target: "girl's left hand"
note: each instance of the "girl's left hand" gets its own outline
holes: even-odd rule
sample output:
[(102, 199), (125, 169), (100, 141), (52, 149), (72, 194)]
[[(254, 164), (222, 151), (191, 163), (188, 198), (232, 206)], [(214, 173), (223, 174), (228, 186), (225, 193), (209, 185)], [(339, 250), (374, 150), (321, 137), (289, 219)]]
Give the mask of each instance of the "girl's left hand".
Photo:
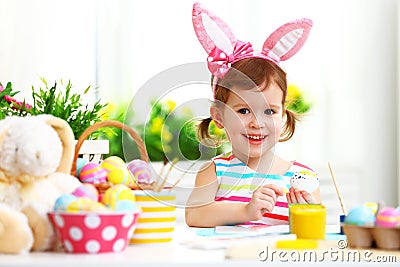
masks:
[(305, 204), (314, 204), (317, 202), (316, 201), (312, 194), (311, 194), (306, 191), (291, 187), (286, 195), (288, 203), (290, 204), (294, 203)]

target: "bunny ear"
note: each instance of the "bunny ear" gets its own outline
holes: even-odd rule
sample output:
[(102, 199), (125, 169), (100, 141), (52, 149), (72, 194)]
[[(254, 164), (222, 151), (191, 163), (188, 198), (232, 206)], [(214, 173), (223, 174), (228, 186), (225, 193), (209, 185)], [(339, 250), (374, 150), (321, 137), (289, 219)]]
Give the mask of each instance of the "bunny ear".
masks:
[(199, 3), (195, 3), (193, 6), (192, 19), (194, 29), (197, 37), (201, 44), (208, 54), (209, 54), (217, 47), (228, 55), (232, 54), (236, 41), (236, 39), (229, 26), (225, 22), (205, 8)]
[(50, 115), (46, 116), (48, 117), (44, 117), (46, 123), (54, 129), (57, 133), (62, 143), (63, 148), (61, 160), (57, 170), (57, 172), (61, 172), (69, 174), (71, 172), (75, 149), (75, 140), (73, 132), (71, 128), (68, 123), (64, 120), (60, 118)]
[(278, 62), (287, 60), (299, 51), (306, 41), (312, 26), (312, 21), (308, 19), (301, 19), (283, 25), (272, 33), (266, 40), (263, 45), (262, 54), (275, 60)]
[(5, 138), (8, 133), (8, 127), (3, 130), (2, 131), (0, 134), (0, 147), (3, 142)]

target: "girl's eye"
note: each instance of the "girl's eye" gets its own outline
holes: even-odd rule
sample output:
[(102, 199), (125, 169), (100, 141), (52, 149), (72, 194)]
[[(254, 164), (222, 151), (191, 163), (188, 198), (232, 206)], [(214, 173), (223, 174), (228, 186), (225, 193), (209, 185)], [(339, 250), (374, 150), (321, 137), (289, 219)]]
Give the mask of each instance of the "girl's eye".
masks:
[(250, 113), (249, 109), (245, 108), (242, 108), (238, 110), (238, 113), (243, 114), (249, 114)]
[(276, 113), (275, 112), (273, 109), (266, 109), (264, 112), (264, 114), (268, 115), (272, 115)]

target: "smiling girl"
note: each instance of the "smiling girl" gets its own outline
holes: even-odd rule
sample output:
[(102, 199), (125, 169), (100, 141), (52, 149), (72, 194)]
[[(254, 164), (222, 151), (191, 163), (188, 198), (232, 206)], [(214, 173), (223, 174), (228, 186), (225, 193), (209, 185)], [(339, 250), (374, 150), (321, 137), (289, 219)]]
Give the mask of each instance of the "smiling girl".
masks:
[[(200, 123), (198, 131), (199, 140), (205, 143), (210, 143), (211, 137), (208, 132), (209, 123), (213, 120), (218, 128), (225, 130), (232, 147), (232, 151), (214, 158), (205, 164), (197, 175), (194, 188), (189, 198), (186, 209), (186, 222), (189, 226), (206, 227), (235, 224), (288, 224), (288, 203), (321, 203), (319, 188), (312, 192), (290, 187), (290, 178), (297, 173), (317, 177), (316, 173), (306, 166), (296, 161), (288, 161), (276, 155), (274, 149), (277, 142), (289, 140), (293, 136), (297, 119), (295, 114), (284, 107), (287, 90), (286, 73), (280, 68), (279, 61), (285, 60), (293, 55), (301, 48), (307, 37), (312, 24), (310, 20), (305, 19), (284, 25), (272, 34), (265, 42), (261, 53), (254, 52), (250, 43), (244, 43), (236, 39), (226, 23), (196, 3), (193, 10), (193, 23), (198, 38), (209, 55), (208, 66), (212, 74), (212, 85), (214, 92), (214, 100), (210, 108), (210, 118), (205, 119)], [(217, 36), (224, 32), (224, 37)]]

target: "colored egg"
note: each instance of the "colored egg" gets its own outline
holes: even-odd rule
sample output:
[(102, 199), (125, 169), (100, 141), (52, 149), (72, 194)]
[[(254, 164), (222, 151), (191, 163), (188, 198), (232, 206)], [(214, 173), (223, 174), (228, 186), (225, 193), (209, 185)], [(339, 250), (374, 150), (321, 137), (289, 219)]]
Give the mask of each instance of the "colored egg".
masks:
[(103, 203), (104, 203), (103, 200), (104, 196), (104, 192), (100, 193), (99, 194), (98, 202)]
[(67, 208), (72, 202), (77, 201), (77, 197), (71, 194), (63, 194), (57, 198), (55, 202), (53, 210), (56, 211), (60, 212), (61, 211), (66, 211)]
[(301, 190), (304, 190), (310, 193), (314, 192), (319, 186), (319, 180), (317, 175), (313, 172), (305, 170), (297, 172), (291, 177), (290, 182), (290, 186)]
[(139, 209), (136, 203), (136, 202), (129, 200), (118, 200), (115, 207), (115, 211), (137, 211)]
[(107, 181), (107, 173), (105, 169), (103, 168), (98, 164), (93, 162), (89, 162), (84, 166), (82, 167), (79, 178), (82, 183), (93, 183), (91, 184), (103, 183)]
[(353, 207), (350, 211), (346, 216), (344, 221), (345, 223), (346, 224), (362, 226), (373, 226), (375, 223), (375, 216), (371, 209), (363, 205)]
[(94, 202), (92, 203), (87, 207), (89, 208), (88, 211), (99, 212), (111, 212), (111, 210), (106, 207), (103, 203), (98, 202)]
[(77, 158), (76, 165), (76, 177), (78, 177), (79, 179), (81, 170), (89, 161), (83, 158)]
[(371, 209), (371, 210), (375, 215), (378, 209), (378, 205), (379, 207), (378, 203), (371, 202), (368, 202), (364, 203), (364, 205), (365, 206)]
[(102, 167), (108, 172), (116, 168), (126, 167), (124, 160), (117, 156), (110, 156), (103, 160), (102, 164), (101, 162), (101, 167)]
[(67, 206), (65, 211), (74, 213), (84, 211), (90, 211), (92, 205), (96, 202), (89, 198), (83, 197), (79, 198), (78, 198), (74, 201), (73, 201)]
[(107, 189), (102, 198), (102, 203), (103, 203), (112, 209), (115, 210), (116, 204), (119, 200), (127, 200), (136, 201), (136, 198), (134, 194), (130, 188), (125, 185), (121, 184), (117, 184)]
[(136, 159), (131, 161), (126, 165), (135, 178), (137, 183), (151, 184), (153, 182), (153, 178), (151, 170), (148, 163), (144, 161), (139, 159)]
[(400, 226), (400, 211), (395, 208), (391, 207), (386, 207), (379, 211), (376, 218), (376, 224), (377, 226), (388, 227), (393, 227)]
[(96, 188), (93, 184), (87, 183), (85, 183), (75, 189), (71, 194), (77, 197), (87, 197), (95, 201), (98, 201), (99, 196), (98, 192)]
[(135, 184), (135, 180), (133, 176), (125, 166), (124, 166), (120, 168), (115, 168), (109, 171), (107, 175), (107, 177), (108, 181), (114, 184), (122, 184), (126, 185), (131, 186)]

